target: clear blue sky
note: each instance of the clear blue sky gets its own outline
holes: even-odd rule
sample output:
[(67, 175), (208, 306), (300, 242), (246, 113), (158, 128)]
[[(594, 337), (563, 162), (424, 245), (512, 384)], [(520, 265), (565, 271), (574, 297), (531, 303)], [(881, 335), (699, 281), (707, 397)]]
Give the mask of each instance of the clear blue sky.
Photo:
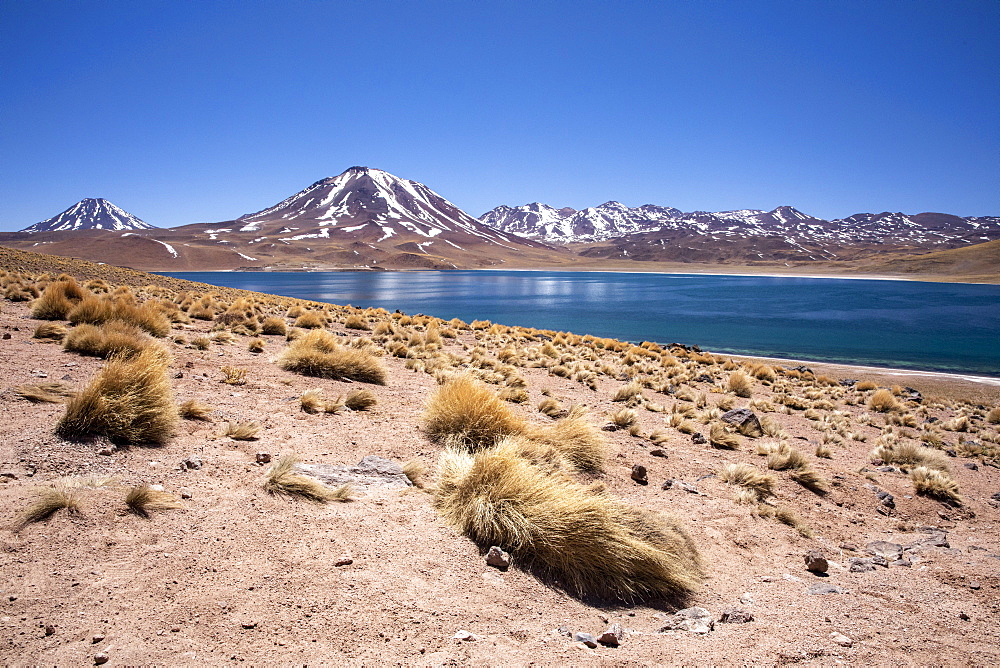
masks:
[(826, 219), (864, 211), (941, 211), (963, 215), (1000, 215), (1000, 0), (891, 1), (601, 2), (329, 2), (309, 1), (91, 2), (0, 0), (0, 230), (18, 229), (53, 215), (84, 197), (103, 197), (160, 227), (227, 219), (271, 205), (312, 182), (356, 164), (378, 167), (426, 184), (476, 216), (499, 204), (538, 202), (580, 208), (615, 199), (632, 206), (653, 202), (686, 210), (769, 209), (786, 203)]

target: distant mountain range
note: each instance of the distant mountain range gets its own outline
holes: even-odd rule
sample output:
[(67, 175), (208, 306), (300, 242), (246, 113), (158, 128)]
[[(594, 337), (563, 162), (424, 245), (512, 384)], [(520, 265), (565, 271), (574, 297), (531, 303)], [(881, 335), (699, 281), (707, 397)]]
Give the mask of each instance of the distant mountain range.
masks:
[[(16, 233), (0, 233), (0, 244), (153, 270), (285, 268), (290, 269), (433, 269), (507, 267), (620, 267), (633, 261), (748, 266), (811, 266), (849, 262), (871, 265), (872, 258), (914, 255), (964, 248), (1000, 238), (1000, 217), (963, 217), (938, 213), (862, 213), (838, 220), (818, 219), (787, 205), (775, 209), (685, 213), (672, 207), (649, 204), (633, 208), (614, 201), (580, 210), (535, 203), (517, 207), (499, 206), (476, 219), (423, 184), (368, 167), (352, 167), (335, 177), (324, 178), (270, 207), (226, 221), (158, 229), (103, 199), (86, 199), (54, 217)], [(946, 255), (933, 266), (944, 266), (950, 256)], [(903, 263), (897, 266), (925, 266), (929, 263)]]

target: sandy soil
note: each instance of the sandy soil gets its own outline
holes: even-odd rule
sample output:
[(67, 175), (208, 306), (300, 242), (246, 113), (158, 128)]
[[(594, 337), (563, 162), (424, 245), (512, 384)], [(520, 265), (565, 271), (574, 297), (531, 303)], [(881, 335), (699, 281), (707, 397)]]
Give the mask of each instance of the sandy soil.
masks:
[[(359, 493), (353, 502), (320, 506), (268, 495), (261, 487), (269, 466), (255, 464), (256, 453), (295, 453), (307, 463), (353, 464), (370, 453), (402, 463), (417, 457), (433, 469), (439, 452), (419, 427), (422, 407), (437, 383), (430, 375), (405, 369), (404, 360), (386, 355), (388, 385), (371, 387), (379, 401), (371, 411), (313, 415), (300, 411), (298, 397), (307, 389), (322, 386), (331, 397), (361, 384), (307, 378), (279, 369), (273, 361), (285, 345), (284, 337), (269, 336), (264, 354), (250, 354), (245, 337), (201, 351), (169, 341), (177, 401), (196, 397), (214, 408), (211, 422), (186, 421), (164, 447), (109, 448), (106, 441), (68, 442), (53, 435), (62, 405), (29, 403), (10, 389), (45, 378), (83, 386), (104, 363), (31, 338), (38, 321), (30, 319), (26, 304), (1, 303), (0, 367), (2, 371), (0, 465), (0, 547), (0, 661), (10, 665), (89, 665), (102, 653), (114, 664), (504, 665), (810, 664), (997, 664), (1000, 659), (1000, 530), (997, 519), (1000, 471), (980, 460), (958, 457), (949, 461), (966, 503), (956, 508), (915, 494), (907, 475), (878, 471), (868, 457), (883, 423), (862, 424), (863, 406), (837, 405), (866, 439), (832, 446), (832, 460), (811, 455), (822, 434), (801, 412), (771, 414), (833, 488), (819, 497), (778, 472), (778, 502), (795, 510), (816, 534), (812, 539), (732, 501), (730, 487), (712, 476), (724, 462), (763, 463), (748, 437), (737, 451), (716, 450), (664, 425), (668, 414), (638, 409), (642, 432), (667, 429), (666, 457), (651, 456), (652, 443), (622, 431), (608, 432), (613, 454), (600, 480), (628, 503), (679, 517), (703, 554), (707, 575), (703, 586), (685, 605), (702, 606), (717, 616), (730, 607), (752, 612), (749, 624), (717, 624), (709, 635), (660, 630), (673, 608), (596, 604), (571, 597), (515, 567), (505, 573), (485, 565), (481, 549), (438, 519), (428, 490)], [(532, 409), (547, 390), (565, 404), (585, 404), (598, 424), (621, 405), (610, 400), (623, 381), (601, 376), (596, 392), (542, 368), (524, 368), (530, 402), (512, 408), (538, 424), (549, 420)], [(69, 475), (107, 485), (81, 488), (83, 513), (61, 512), (16, 534), (9, 528), (37, 490)], [(908, 553), (913, 564), (850, 573), (850, 558), (865, 556), (865, 544), (879, 539), (912, 546), (944, 533), (948, 547), (923, 545)], [(1000, 404), (1000, 387), (951, 378), (907, 376), (904, 384), (932, 394), (970, 398), (986, 407)], [(149, 520), (124, 511), (125, 489), (146, 482), (187, 497), (179, 510), (155, 512)], [(556, 629), (600, 633), (612, 621), (628, 629), (621, 647), (587, 648)], [(262, 426), (259, 441), (236, 441), (221, 435), (226, 421), (258, 421)], [(820, 549), (831, 562), (826, 577), (806, 571), (802, 555)], [(223, 365), (248, 367), (248, 384), (234, 387), (221, 382)], [(483, 333), (464, 331), (444, 348), (459, 355)], [(884, 372), (837, 370), (836, 376), (900, 382)], [(174, 329), (188, 340), (209, 330), (212, 323), (197, 321)], [(895, 495), (896, 510), (883, 516), (873, 485)], [(629, 477), (635, 463), (648, 468), (649, 485), (639, 485)], [(695, 485), (698, 493), (660, 487), (669, 477)], [(964, 406), (941, 406), (926, 415), (946, 420)], [(693, 389), (717, 403), (712, 382), (692, 382)], [(670, 407), (676, 398), (646, 390), (650, 399)], [(816, 585), (836, 585), (843, 593), (809, 594)], [(976, 434), (945, 432), (948, 446)], [(997, 427), (974, 421), (979, 436), (995, 434)], [(757, 383), (753, 399), (769, 399), (772, 390)], [(184, 458), (201, 459), (200, 470), (181, 469)], [(834, 642), (834, 631), (850, 638), (850, 647)], [(474, 640), (453, 638), (464, 629)]]

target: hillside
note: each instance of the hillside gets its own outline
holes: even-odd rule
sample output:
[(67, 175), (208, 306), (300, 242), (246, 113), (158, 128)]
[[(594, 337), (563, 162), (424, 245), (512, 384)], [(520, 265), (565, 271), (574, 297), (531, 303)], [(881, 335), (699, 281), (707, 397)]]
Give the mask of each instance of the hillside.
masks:
[[(994, 520), (1000, 501), (1000, 386), (946, 376), (734, 359), (689, 347), (642, 346), (589, 336), (321, 304), (196, 284), (93, 263), (1, 249), (0, 364), (6, 381), (0, 400), (6, 438), (0, 439), (0, 656), (13, 663), (48, 664), (461, 664), (928, 664), (942, 661), (990, 666), (1000, 660), (996, 615), (1000, 532)], [(100, 336), (122, 325), (85, 325), (101, 314), (143, 324), (160, 336), (128, 335), (138, 358), (160, 373), (168, 406), (189, 402), (175, 428), (165, 424), (132, 443), (87, 421), (83, 437), (68, 429), (66, 395), (85, 390), (109, 362), (94, 356)], [(507, 570), (485, 563), (491, 540), (474, 541), (444, 510), (460, 513), (511, 508), (551, 520), (534, 530), (575, 541), (567, 571), (538, 542), (498, 539), (514, 559)], [(316, 503), (264, 490), (282, 456), (294, 454), (303, 465), (351, 466), (372, 454), (386, 460), (377, 479), (356, 477), (347, 502)], [(605, 583), (570, 586), (596, 562), (611, 582), (644, 582), (625, 557), (650, 565), (659, 545), (672, 545), (671, 570), (700, 554), (700, 574), (665, 597), (639, 593), (630, 601), (595, 594)], [(297, 345), (322, 339), (349, 364), (330, 377), (303, 375), (327, 367), (286, 365)], [(441, 388), (460, 388), (460, 377), (476, 378), (483, 397), (441, 412)], [(57, 492), (79, 507), (25, 520), (24, 510)], [(515, 434), (520, 453), (498, 461), (486, 435)], [(561, 490), (543, 515), (523, 489)], [(631, 538), (604, 552), (605, 527), (617, 527)], [(346, 408), (342, 399), (363, 388), (376, 403)], [(740, 430), (722, 417), (734, 408), (754, 412)], [(475, 432), (469, 416), (485, 407), (492, 427)], [(616, 631), (592, 647), (572, 635), (607, 631)], [(704, 608), (703, 626), (674, 613)], [(83, 301), (62, 313), (56, 294)], [(53, 279), (75, 275), (86, 293)], [(496, 472), (475, 477), (467, 463)]]
[(1000, 272), (1000, 239), (966, 247), (908, 256), (885, 258), (874, 258), (860, 265), (858, 270), (882, 274), (912, 275), (949, 277), (953, 279), (968, 282), (998, 282), (998, 272)]

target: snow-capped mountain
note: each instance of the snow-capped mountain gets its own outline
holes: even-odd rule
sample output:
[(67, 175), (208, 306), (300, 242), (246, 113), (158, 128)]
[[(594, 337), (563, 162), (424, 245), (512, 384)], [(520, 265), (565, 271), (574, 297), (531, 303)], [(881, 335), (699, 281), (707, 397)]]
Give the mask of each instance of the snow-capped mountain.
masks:
[(28, 233), (97, 229), (119, 231), (156, 229), (154, 226), (125, 211), (103, 198), (85, 198), (56, 216), (21, 230)]
[(594, 243), (635, 235), (657, 239), (667, 239), (690, 235), (707, 235), (711, 238), (748, 238), (773, 237), (785, 239), (789, 245), (813, 244), (830, 245), (885, 244), (929, 248), (974, 243), (1000, 238), (1000, 217), (963, 218), (946, 214), (926, 213), (911, 215), (887, 212), (877, 214), (865, 213), (831, 221), (813, 217), (790, 206), (782, 206), (770, 211), (752, 209), (716, 212), (699, 211), (684, 213), (675, 208), (646, 205), (630, 208), (616, 202), (579, 210), (557, 209), (545, 204), (536, 203), (518, 207), (500, 206), (485, 214), (480, 220), (497, 229), (552, 243)]

